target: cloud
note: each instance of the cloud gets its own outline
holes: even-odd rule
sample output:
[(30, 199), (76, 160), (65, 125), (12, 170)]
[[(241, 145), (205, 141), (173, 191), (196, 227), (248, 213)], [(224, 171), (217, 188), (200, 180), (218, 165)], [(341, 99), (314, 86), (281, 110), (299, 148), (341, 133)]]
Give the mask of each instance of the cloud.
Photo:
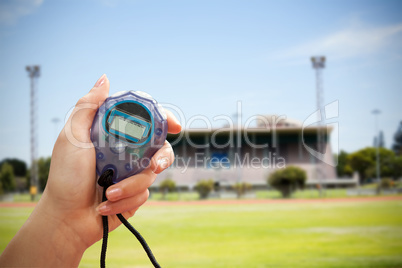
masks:
[(279, 51), (275, 54), (275, 58), (296, 63), (302, 62), (305, 63), (306, 59), (314, 55), (324, 55), (331, 58), (331, 60), (347, 59), (361, 57), (384, 52), (391, 46), (395, 44), (398, 51), (393, 56), (400, 58), (402, 41), (402, 24), (397, 24), (384, 27), (359, 27), (353, 26), (317, 39), (313, 41)]
[(11, 1), (0, 1), (0, 24), (4, 24), (9, 25), (16, 23), (18, 19), (29, 14), (33, 13), (37, 8), (43, 4), (43, 0), (15, 0)]

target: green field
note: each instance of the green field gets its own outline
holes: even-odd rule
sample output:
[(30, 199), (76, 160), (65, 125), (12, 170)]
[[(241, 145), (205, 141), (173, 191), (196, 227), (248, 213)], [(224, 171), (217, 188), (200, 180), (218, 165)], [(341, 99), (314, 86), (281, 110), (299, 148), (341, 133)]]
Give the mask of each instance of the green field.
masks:
[[(131, 222), (146, 238), (162, 267), (402, 267), (402, 201), (381, 201), (359, 202), (276, 203), (233, 205), (191, 205), (143, 206)], [(131, 233), (122, 226), (110, 234), (107, 261), (108, 267), (152, 267), (140, 245)], [(0, 208), (0, 251), (2, 251), (10, 239), (28, 216), (32, 208)], [(86, 251), (80, 267), (99, 267), (100, 241)]]

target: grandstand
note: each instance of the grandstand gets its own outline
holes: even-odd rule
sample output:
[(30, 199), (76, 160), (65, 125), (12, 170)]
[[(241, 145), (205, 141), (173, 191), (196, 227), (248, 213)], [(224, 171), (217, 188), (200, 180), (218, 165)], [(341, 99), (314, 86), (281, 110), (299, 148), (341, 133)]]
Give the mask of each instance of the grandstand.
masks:
[[(266, 180), (270, 173), (277, 169), (292, 165), (303, 168), (307, 173), (307, 185), (317, 185), (319, 181), (316, 167), (318, 160), (306, 150), (306, 147), (317, 148), (317, 126), (302, 128), (302, 123), (296, 120), (281, 118), (277, 116), (259, 116), (256, 126), (247, 128), (234, 126), (212, 129), (187, 129), (178, 134), (169, 134), (167, 139), (172, 144), (175, 154), (176, 160), (170, 168), (160, 174), (153, 187), (157, 187), (160, 182), (168, 178), (174, 180), (179, 188), (191, 190), (199, 180), (208, 179), (213, 179), (217, 185), (226, 188), (238, 182), (246, 182), (251, 184), (254, 189), (263, 188), (267, 186)], [(325, 137), (324, 142), (325, 163), (321, 162), (321, 182), (328, 187), (333, 186), (345, 186), (356, 185), (358, 182), (357, 178), (349, 179), (337, 179), (332, 150), (329, 141), (332, 128), (324, 126)]]

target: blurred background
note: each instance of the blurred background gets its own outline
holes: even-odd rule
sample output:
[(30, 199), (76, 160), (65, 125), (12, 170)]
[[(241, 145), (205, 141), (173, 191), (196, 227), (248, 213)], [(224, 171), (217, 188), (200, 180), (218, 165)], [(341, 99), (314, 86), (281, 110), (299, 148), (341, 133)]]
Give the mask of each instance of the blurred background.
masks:
[[(107, 74), (111, 83), (111, 93), (123, 90), (142, 90), (148, 92), (160, 102), (173, 104), (179, 107), (187, 118), (200, 114), (211, 118), (221, 114), (231, 116), (236, 110), (236, 101), (242, 101), (243, 118), (258, 114), (280, 114), (303, 121), (316, 110), (315, 77), (310, 60), (311, 55), (324, 55), (327, 59), (324, 75), (325, 103), (339, 100), (339, 148), (351, 152), (372, 144), (375, 130), (372, 109), (380, 109), (379, 126), (384, 134), (385, 145), (390, 148), (401, 119), (401, 109), (402, 25), (400, 1), (301, 1), (126, 1), (46, 1), (34, 0), (30, 1), (2, 1), (0, 5), (0, 86), (3, 102), (1, 106), (0, 159), (13, 156), (29, 162), (29, 97), (30, 81), (24, 66), (40, 64), (41, 72), (38, 82), (37, 106), (38, 156), (50, 156), (56, 135), (62, 128), (66, 115), (80, 97), (86, 93), (103, 73)], [(53, 118), (61, 120), (54, 124)]]
[[(224, 115), (233, 118), (241, 101), (243, 122), (255, 115), (277, 114), (302, 122), (317, 110), (316, 77), (310, 58), (314, 56), (326, 56), (325, 68), (322, 72), (323, 90), (323, 105), (338, 101), (339, 111), (331, 142), (335, 156), (342, 166), (336, 168), (338, 178), (358, 171), (367, 178), (375, 178), (376, 146), (381, 147), (380, 155), (393, 160), (382, 164), (382, 174), (394, 182), (387, 181), (387, 187), (393, 187), (401, 175), (402, 91), (402, 2), (397, 0), (341, 1), (249, 1), (225, 0), (183, 1), (65, 0), (6, 0), (0, 2), (0, 88), (2, 104), (0, 108), (0, 161), (11, 164), (1, 171), (7, 185), (3, 192), (27, 192), (29, 179), (30, 153), (30, 94), (31, 81), (25, 66), (40, 66), (40, 75), (36, 80), (36, 103), (35, 130), (37, 134), (37, 155), (42, 189), (46, 181), (53, 145), (76, 101), (88, 92), (102, 74), (106, 73), (110, 81), (110, 94), (123, 90), (142, 90), (152, 95), (161, 103), (175, 106), (181, 113), (180, 120), (184, 128), (205, 127), (205, 123), (198, 121), (189, 124), (191, 118), (201, 115), (209, 119), (214, 127), (221, 127), (222, 121), (214, 121), (214, 117)], [(385, 255), (376, 249), (389, 245), (390, 256), (388, 260), (375, 259), (379, 267), (397, 267), (402, 261), (396, 252), (402, 248), (400, 241), (383, 242), (382, 237), (373, 251), (379, 256)], [(394, 201), (389, 207), (377, 209), (390, 212), (386, 222), (375, 226), (401, 226), (402, 218), (392, 218), (393, 212), (401, 214), (401, 201)], [(350, 155), (358, 152), (364, 157), (369, 156), (368, 167), (360, 168), (361, 162), (353, 164)], [(279, 198), (281, 195), (262, 192), (252, 198)], [(295, 198), (315, 198), (323, 196), (315, 193), (299, 194)], [(1, 242), (2, 250), (14, 233), (4, 231), (5, 238)], [(387, 229), (385, 237), (392, 233), (401, 235), (401, 228)], [(195, 263), (185, 262), (171, 267), (196, 267)], [(364, 262), (357, 261), (353, 267), (363, 266), (375, 260), (369, 258)], [(200, 260), (204, 267), (227, 267), (216, 263), (212, 265)], [(232, 263), (229, 256), (225, 263), (247, 267), (241, 261)], [(275, 263), (275, 259), (264, 259), (262, 253), (260, 263)], [(19, 180), (9, 185), (10, 173)], [(318, 262), (318, 267), (330, 267), (328, 262)], [(162, 212), (156, 208), (149, 208), (155, 216)], [(373, 232), (378, 229), (356, 229), (360, 232)], [(315, 234), (329, 231), (318, 229), (309, 231)], [(354, 227), (347, 228), (346, 233), (354, 233)], [(269, 208), (257, 207), (262, 214)], [(177, 219), (171, 219), (172, 226), (177, 226)], [(331, 235), (338, 235), (337, 230), (330, 229)], [(359, 226), (358, 222), (350, 221), (352, 226)], [(171, 199), (184, 199), (176, 194)], [(164, 191), (159, 198), (167, 199)], [(323, 218), (327, 208), (322, 207)], [(169, 208), (178, 213), (179, 208)], [(315, 214), (309, 206), (308, 213)], [(175, 254), (165, 253), (166, 258)], [(360, 159), (358, 153), (353, 159)], [(256, 239), (262, 232), (256, 232)]]

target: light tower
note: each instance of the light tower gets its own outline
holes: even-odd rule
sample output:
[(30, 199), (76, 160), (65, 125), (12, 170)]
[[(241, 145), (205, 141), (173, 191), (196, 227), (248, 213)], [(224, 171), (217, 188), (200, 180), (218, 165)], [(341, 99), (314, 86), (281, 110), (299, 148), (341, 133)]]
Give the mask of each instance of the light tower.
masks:
[[(242, 117), (242, 103), (239, 101), (237, 101), (237, 109), (236, 113), (233, 114), (234, 122), (235, 122), (234, 126), (236, 129), (236, 150), (237, 158), (235, 154), (234, 158), (234, 162), (237, 170), (237, 183), (241, 183), (242, 179), (242, 173), (241, 166), (240, 164), (242, 160), (241, 155), (241, 148), (242, 144), (241, 135), (242, 121), (241, 123)], [(240, 160), (237, 166), (236, 159)]]
[(36, 121), (37, 117), (36, 110), (36, 82), (40, 75), (40, 66), (36, 65), (31, 66), (26, 66), (26, 70), (31, 80), (30, 91), (30, 143), (31, 165), (30, 182), (31, 186), (30, 187), (31, 201), (34, 201), (37, 193), (38, 185), (38, 176), (37, 153), (37, 137), (36, 128), (37, 130)]
[[(324, 130), (325, 124), (325, 111), (323, 106), (324, 102), (323, 90), (322, 71), (325, 67), (325, 63), (326, 59), (324, 56), (315, 56), (311, 57), (312, 65), (316, 72), (316, 103), (318, 112), (317, 113), (317, 152), (324, 154), (324, 143), (326, 134)], [(319, 186), (320, 196), (323, 194), (322, 189), (322, 176), (323, 178), (322, 160), (316, 159), (317, 163), (316, 164), (316, 178), (319, 182)]]

